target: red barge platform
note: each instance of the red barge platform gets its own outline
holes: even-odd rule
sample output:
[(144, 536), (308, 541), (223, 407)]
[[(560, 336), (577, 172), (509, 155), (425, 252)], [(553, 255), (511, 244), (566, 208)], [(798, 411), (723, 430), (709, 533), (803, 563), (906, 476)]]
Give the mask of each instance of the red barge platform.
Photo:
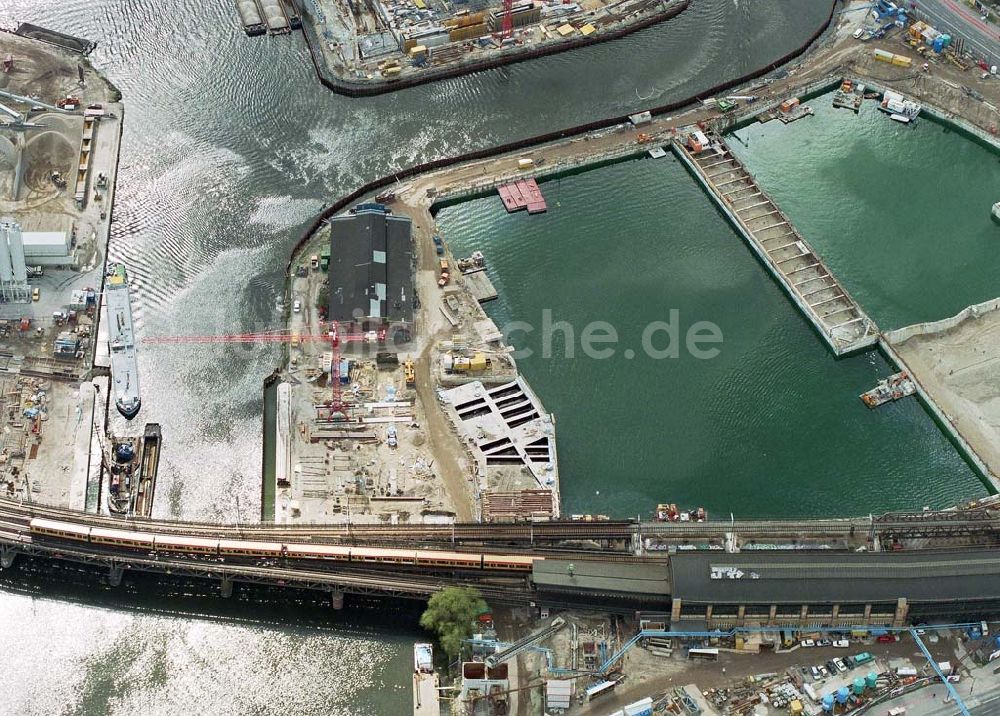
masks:
[(547, 212), (547, 205), (535, 179), (531, 178), (526, 180), (519, 180), (513, 183), (499, 186), (498, 193), (508, 213), (513, 213), (526, 208), (529, 215)]

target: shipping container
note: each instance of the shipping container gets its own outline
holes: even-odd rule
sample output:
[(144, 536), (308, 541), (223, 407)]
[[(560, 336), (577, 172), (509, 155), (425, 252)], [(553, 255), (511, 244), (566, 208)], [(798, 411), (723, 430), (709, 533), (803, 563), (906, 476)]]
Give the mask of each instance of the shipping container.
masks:
[(792, 98), (782, 102), (780, 106), (780, 110), (787, 113), (799, 105), (800, 101), (798, 98)]
[(887, 62), (891, 62), (893, 57), (893, 53), (878, 49), (874, 49), (874, 56), (876, 60)]

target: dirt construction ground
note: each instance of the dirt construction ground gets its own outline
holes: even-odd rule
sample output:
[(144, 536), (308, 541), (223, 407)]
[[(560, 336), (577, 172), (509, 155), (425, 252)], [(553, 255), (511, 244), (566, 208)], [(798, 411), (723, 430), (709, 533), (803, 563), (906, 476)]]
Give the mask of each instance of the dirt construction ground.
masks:
[(910, 369), (914, 377), (960, 432), (994, 475), (1000, 475), (1000, 311), (990, 310), (952, 325), (952, 319), (928, 326), (928, 330), (892, 345)]

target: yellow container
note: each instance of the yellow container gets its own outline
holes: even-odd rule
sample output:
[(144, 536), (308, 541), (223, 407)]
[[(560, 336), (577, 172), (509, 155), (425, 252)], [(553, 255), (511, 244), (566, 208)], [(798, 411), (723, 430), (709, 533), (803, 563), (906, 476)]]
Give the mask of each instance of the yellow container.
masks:
[(894, 55), (891, 62), (892, 65), (903, 67), (910, 67), (912, 63), (911, 58), (904, 56)]
[(487, 367), (487, 360), (485, 354), (481, 353), (476, 353), (471, 357), (469, 368), (473, 371), (484, 371)]

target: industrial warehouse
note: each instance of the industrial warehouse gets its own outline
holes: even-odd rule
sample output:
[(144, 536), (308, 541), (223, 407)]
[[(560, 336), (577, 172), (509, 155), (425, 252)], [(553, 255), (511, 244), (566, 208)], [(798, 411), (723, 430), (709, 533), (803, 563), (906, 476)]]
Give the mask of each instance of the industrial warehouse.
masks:
[(330, 220), (329, 304), (328, 318), (365, 331), (383, 328), (388, 323), (412, 325), (414, 297), (413, 280), (413, 256), (410, 219), (393, 215), (386, 207), (378, 204), (361, 204), (348, 215)]

